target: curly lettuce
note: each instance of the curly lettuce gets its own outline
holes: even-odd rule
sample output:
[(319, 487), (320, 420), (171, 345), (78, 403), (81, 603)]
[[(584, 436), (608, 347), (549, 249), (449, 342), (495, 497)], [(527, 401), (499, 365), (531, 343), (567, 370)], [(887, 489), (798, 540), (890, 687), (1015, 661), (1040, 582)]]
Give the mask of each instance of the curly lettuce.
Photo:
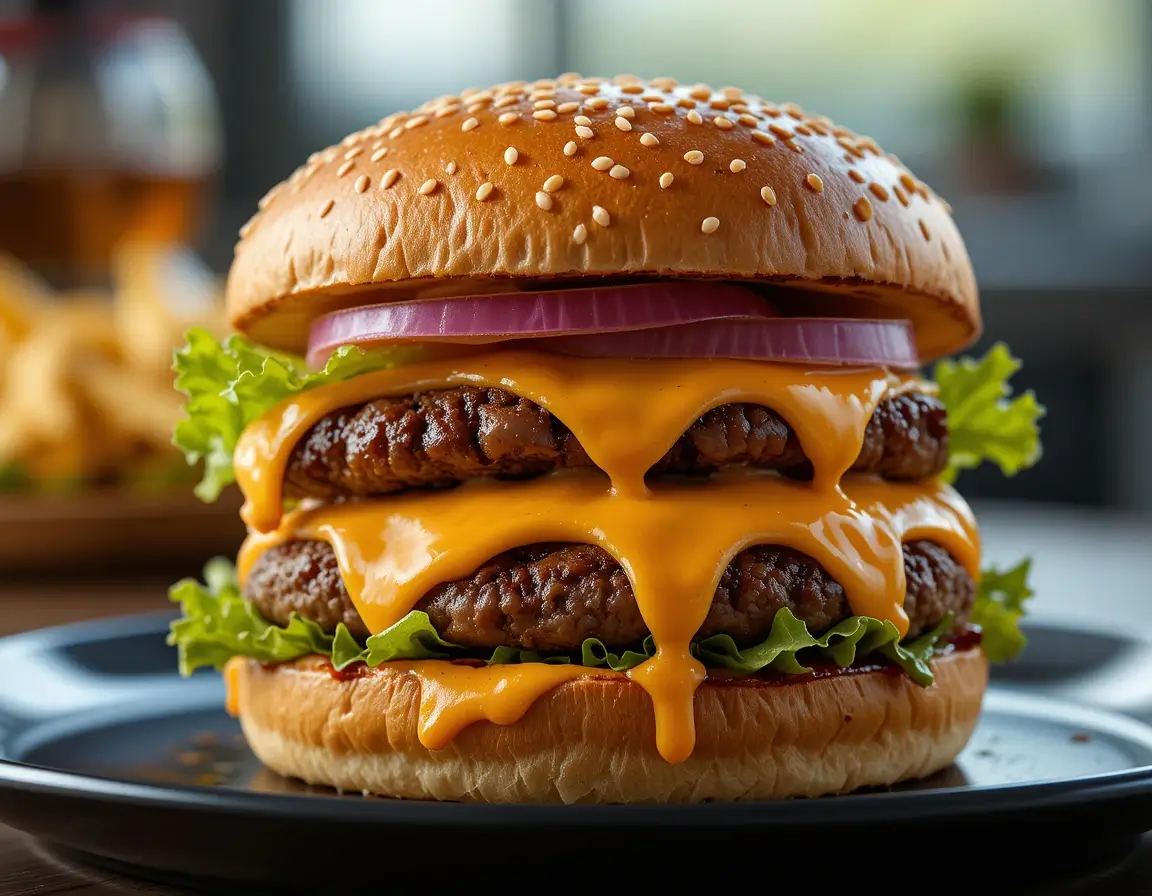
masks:
[[(287, 662), (308, 655), (326, 656), (339, 671), (361, 662), (371, 668), (395, 660), (453, 658), (467, 655), (465, 648), (443, 641), (424, 612), (411, 611), (396, 624), (360, 643), (341, 622), (330, 636), (316, 624), (293, 613), (287, 626), (270, 624), (240, 592), (232, 564), (219, 557), (206, 566), (203, 583), (188, 578), (171, 587), (170, 598), (181, 606), (182, 616), (171, 624), (168, 643), (178, 648), (180, 673), (186, 676), (203, 667), (222, 669), (231, 656), (244, 656), (269, 664)], [(777, 612), (769, 635), (762, 643), (741, 650), (728, 635), (715, 635), (693, 644), (693, 653), (706, 665), (750, 674), (767, 669), (784, 674), (808, 674), (813, 668), (805, 663), (829, 661), (846, 668), (868, 655), (879, 655), (903, 668), (916, 683), (927, 686), (935, 679), (928, 660), (951, 626), (951, 616), (915, 641), (903, 645), (894, 623), (865, 617), (851, 617), (817, 638), (808, 632), (806, 625), (785, 608)], [(490, 664), (523, 663), (578, 663), (585, 666), (625, 671), (644, 662), (656, 653), (650, 636), (639, 649), (613, 653), (599, 639), (587, 638), (575, 655), (550, 655), (509, 647), (497, 647), (486, 661)]]
[(980, 627), (983, 633), (982, 644), (985, 653), (992, 662), (1003, 662), (1016, 656), (1026, 644), (1026, 638), (1018, 625), (1025, 613), (1025, 603), (1034, 593), (1027, 582), (1032, 558), (1026, 558), (1014, 567), (1005, 571), (1000, 571), (994, 568), (983, 571), (971, 617), (972, 622)]
[[(1004, 475), (1012, 476), (1038, 462), (1042, 454), (1038, 422), (1046, 413), (1031, 390), (1012, 400), (1009, 378), (1021, 368), (1021, 362), (1011, 355), (1004, 343), (996, 343), (981, 359), (962, 358), (958, 361), (944, 360), (937, 363), (933, 375), (948, 413), (949, 439), (949, 463), (941, 478), (947, 482), (954, 482), (959, 472), (989, 462), (996, 464)], [(983, 630), (983, 649), (991, 661), (1004, 662), (1016, 656), (1027, 643), (1019, 624), (1025, 612), (1024, 602), (1033, 594), (1027, 583), (1031, 560), (1027, 559), (1005, 573), (992, 568), (982, 572), (971, 621)]]
[(942, 477), (947, 482), (954, 482), (960, 470), (976, 468), (985, 462), (994, 462), (1007, 477), (1035, 464), (1042, 457), (1038, 423), (1046, 412), (1030, 390), (1011, 401), (1009, 379), (1021, 366), (1021, 362), (1012, 356), (1003, 343), (997, 343), (979, 360), (967, 357), (958, 361), (942, 360), (934, 367), (933, 378), (939, 387), (939, 396), (948, 411), (949, 443), (949, 464)]
[(206, 329), (194, 328), (188, 331), (186, 345), (174, 353), (175, 387), (187, 396), (184, 419), (176, 424), (172, 443), (183, 451), (189, 465), (203, 461), (203, 475), (194, 492), (204, 502), (215, 501), (225, 487), (234, 482), (233, 453), (242, 430), (274, 406), (297, 392), (349, 379), (397, 363), (397, 355), (387, 352), (366, 352), (354, 346), (345, 346), (334, 352), (322, 371), (308, 371), (300, 359), (259, 348), (238, 334), (221, 343)]

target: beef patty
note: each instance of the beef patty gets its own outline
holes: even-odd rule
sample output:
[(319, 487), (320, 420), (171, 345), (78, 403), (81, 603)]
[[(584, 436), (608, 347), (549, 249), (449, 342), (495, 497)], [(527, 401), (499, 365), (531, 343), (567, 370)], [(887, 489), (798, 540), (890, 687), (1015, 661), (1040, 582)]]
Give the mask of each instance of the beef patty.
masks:
[[(444, 487), (478, 477), (530, 478), (559, 469), (595, 466), (573, 433), (549, 412), (532, 402), (496, 388), (459, 387), (379, 400), (333, 412), (316, 423), (296, 445), (286, 469), (285, 495), (290, 498), (325, 498), (377, 496), (415, 487)], [(651, 474), (703, 474), (731, 465), (747, 465), (784, 471), (796, 477), (811, 477), (810, 464), (795, 432), (775, 411), (753, 404), (727, 404), (701, 416), (652, 469)], [(881, 401), (870, 420), (853, 471), (878, 474), (892, 480), (921, 480), (937, 475), (947, 464), (948, 438), (946, 411), (937, 398), (913, 391)]]
[[(613, 649), (639, 643), (648, 633), (626, 575), (613, 557), (599, 547), (574, 544), (540, 544), (508, 551), (494, 558), (469, 578), (437, 586), (418, 603), (442, 637), (461, 646), (489, 649), (504, 645), (542, 651), (573, 651), (588, 637), (597, 637)], [(725, 569), (699, 636), (727, 633), (743, 648), (766, 638), (777, 610), (787, 607), (817, 635), (852, 614), (842, 587), (810, 556), (780, 546), (755, 546), (742, 551)], [(284, 626), (294, 611), (332, 633), (340, 621), (362, 640), (369, 634), (345, 590), (332, 548), (323, 541), (293, 540), (268, 550), (258, 559), (245, 585), (245, 593), (265, 618)], [(927, 541), (914, 541), (903, 546), (907, 588), (904, 606), (911, 620), (909, 638), (932, 628), (952, 610), (959, 625), (967, 621), (975, 596), (974, 581), (944, 548)]]

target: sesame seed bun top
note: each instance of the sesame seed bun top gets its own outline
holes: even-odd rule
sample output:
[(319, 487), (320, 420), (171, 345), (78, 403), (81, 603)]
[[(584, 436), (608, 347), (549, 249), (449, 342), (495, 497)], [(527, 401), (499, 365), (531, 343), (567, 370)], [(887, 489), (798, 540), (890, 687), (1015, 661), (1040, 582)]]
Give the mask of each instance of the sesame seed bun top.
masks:
[(946, 204), (871, 140), (789, 104), (778, 106), (734, 88), (680, 85), (671, 79), (585, 78), (568, 73), (553, 80), (508, 83), (432, 100), (412, 112), (396, 113), (316, 154), (260, 202), (260, 210), (243, 228), (227, 283), (228, 312), (233, 326), (270, 347), (303, 352), (311, 320), (333, 309), (415, 296), (514, 289), (532, 281), (601, 276), (713, 277), (806, 287), (800, 313), (900, 317), (912, 319), (924, 361), (962, 349), (978, 337), (982, 324), (971, 262)]

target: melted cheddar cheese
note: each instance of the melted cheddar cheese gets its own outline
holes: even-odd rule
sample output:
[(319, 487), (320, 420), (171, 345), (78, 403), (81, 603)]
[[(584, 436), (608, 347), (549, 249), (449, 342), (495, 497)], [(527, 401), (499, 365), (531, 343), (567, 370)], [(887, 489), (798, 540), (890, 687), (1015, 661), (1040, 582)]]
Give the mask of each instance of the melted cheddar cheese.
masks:
[[(978, 576), (979, 540), (971, 510), (951, 488), (938, 482), (899, 484), (847, 473), (859, 453), (868, 421), (879, 401), (899, 391), (931, 388), (917, 379), (896, 377), (883, 369), (809, 370), (800, 365), (745, 361), (583, 359), (522, 350), (500, 351), (376, 372), (294, 396), (248, 428), (237, 447), (234, 466), (246, 500), (243, 516), (251, 531), (237, 562), (242, 582), (261, 553), (274, 544), (297, 537), (331, 543), (350, 597), (371, 633), (380, 632), (401, 619), (437, 584), (469, 576), (494, 555), (519, 546), (552, 540), (596, 544), (618, 560), (633, 586), (637, 604), (658, 648), (654, 657), (627, 673), (653, 700), (659, 752), (671, 763), (689, 757), (694, 744), (693, 697), (706, 672), (690, 652), (690, 643), (708, 613), (720, 576), (734, 555), (755, 544), (780, 544), (812, 556), (842, 585), (853, 613), (891, 621), (905, 634), (903, 541), (928, 538), (948, 549), (973, 577)], [(471, 481), (449, 491), (415, 491), (363, 500), (282, 512), (282, 484), (291, 451), (312, 425), (334, 410), (381, 398), (462, 385), (499, 387), (544, 406), (573, 432), (600, 471), (560, 472), (525, 482)], [(772, 408), (794, 428), (815, 473), (812, 482), (797, 482), (763, 471), (736, 469), (696, 481), (645, 482), (645, 475), (702, 413), (733, 401)], [(422, 681), (421, 742), (432, 749), (444, 745), (464, 725), (483, 719), (504, 725), (519, 719), (539, 695), (575, 677), (604, 671), (528, 663), (511, 668), (455, 666), (438, 660), (397, 663)]]

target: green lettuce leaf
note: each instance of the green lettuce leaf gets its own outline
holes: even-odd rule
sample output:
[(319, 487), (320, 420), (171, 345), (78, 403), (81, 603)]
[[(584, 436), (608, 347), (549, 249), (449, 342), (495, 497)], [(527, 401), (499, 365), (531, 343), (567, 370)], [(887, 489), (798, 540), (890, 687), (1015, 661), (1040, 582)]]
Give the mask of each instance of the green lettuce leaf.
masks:
[(237, 655), (250, 657), (264, 663), (284, 662), (308, 654), (331, 655), (333, 638), (313, 623), (293, 613), (287, 626), (281, 628), (266, 621), (240, 593), (232, 564), (223, 558), (215, 558), (205, 568), (205, 584), (189, 579), (182, 580), (170, 588), (170, 599), (181, 606), (182, 617), (171, 624), (168, 643), (178, 647), (180, 673), (187, 676), (200, 667), (222, 668), (229, 658)]
[[(218, 557), (205, 568), (205, 584), (187, 578), (173, 586), (170, 597), (182, 607), (182, 617), (172, 623), (168, 643), (178, 647), (180, 673), (187, 676), (200, 667), (222, 668), (232, 656), (250, 657), (265, 663), (282, 663), (307, 655), (327, 656), (340, 671), (358, 662), (373, 667), (392, 660), (442, 658), (465, 654), (464, 648), (441, 639), (424, 612), (412, 611), (390, 628), (359, 643), (343, 623), (329, 636), (316, 625), (293, 614), (287, 626), (276, 626), (263, 619), (252, 604), (241, 596), (232, 564)], [(844, 667), (871, 653), (878, 653), (904, 669), (916, 683), (926, 686), (934, 681), (929, 661), (938, 642), (951, 629), (951, 616), (912, 643), (902, 644), (894, 624), (865, 617), (851, 617), (817, 639), (787, 608), (777, 612), (769, 637), (761, 644), (740, 650), (728, 635), (712, 636), (694, 645), (693, 651), (704, 664), (750, 674), (766, 668), (786, 674), (802, 674), (811, 670), (797, 658), (802, 651), (809, 660), (828, 659)], [(650, 636), (639, 649), (614, 653), (594, 637), (583, 642), (578, 660), (582, 665), (627, 671), (655, 655), (655, 646)], [(502, 647), (492, 653), (487, 663), (571, 663), (575, 658), (562, 655), (546, 656), (533, 651)]]
[(1010, 401), (1011, 389), (1007, 380), (1022, 366), (1003, 343), (996, 343), (982, 359), (963, 358), (958, 361), (942, 360), (935, 365), (933, 377), (939, 388), (939, 396), (948, 413), (950, 457), (948, 467), (942, 475), (944, 481), (953, 483), (961, 469), (972, 469), (987, 461), (995, 463), (1005, 475), (1011, 476), (1037, 462), (1041, 456), (1038, 422), (1046, 412), (1030, 391)]
[(929, 660), (938, 641), (952, 628), (951, 613), (934, 629), (909, 644), (901, 644), (899, 631), (892, 622), (857, 616), (846, 619), (819, 637), (810, 634), (805, 624), (786, 607), (775, 614), (769, 637), (761, 644), (740, 650), (729, 635), (715, 635), (698, 642), (697, 653), (705, 664), (750, 674), (766, 668), (785, 674), (803, 674), (812, 670), (799, 661), (798, 655), (804, 650), (814, 657), (830, 659), (842, 668), (873, 652), (879, 652), (898, 665), (918, 684), (928, 687), (934, 679)]
[(300, 391), (340, 381), (395, 364), (397, 354), (383, 351), (365, 352), (351, 345), (336, 349), (322, 371), (308, 371), (301, 359), (256, 347), (242, 336), (233, 335), (222, 343), (206, 330), (195, 327), (188, 332), (186, 345), (174, 353), (175, 387), (187, 396), (186, 417), (175, 426), (173, 443), (183, 451), (189, 464), (204, 461), (203, 476), (195, 491), (202, 501), (214, 502), (225, 487), (235, 481), (232, 455), (241, 432), (252, 422), (280, 402)]
[(971, 618), (972, 623), (981, 627), (983, 633), (982, 644), (985, 653), (992, 662), (1003, 662), (1016, 656), (1026, 644), (1026, 639), (1018, 625), (1025, 612), (1025, 602), (1034, 595), (1027, 582), (1032, 558), (1027, 558), (1014, 567), (1002, 572), (992, 568), (983, 571)]

